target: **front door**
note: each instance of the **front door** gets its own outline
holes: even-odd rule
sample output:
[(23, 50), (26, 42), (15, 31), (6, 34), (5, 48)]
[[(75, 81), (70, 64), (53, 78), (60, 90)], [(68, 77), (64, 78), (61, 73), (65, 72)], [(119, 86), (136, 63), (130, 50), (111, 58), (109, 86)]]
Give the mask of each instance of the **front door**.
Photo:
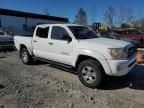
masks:
[(71, 66), (72, 60), (72, 54), (73, 48), (72, 39), (68, 32), (65, 28), (58, 26), (53, 26), (52, 29), (51, 33), (51, 37), (49, 41), (49, 51), (50, 55), (49, 53), (51, 59), (55, 61), (57, 61), (63, 63), (70, 64)]

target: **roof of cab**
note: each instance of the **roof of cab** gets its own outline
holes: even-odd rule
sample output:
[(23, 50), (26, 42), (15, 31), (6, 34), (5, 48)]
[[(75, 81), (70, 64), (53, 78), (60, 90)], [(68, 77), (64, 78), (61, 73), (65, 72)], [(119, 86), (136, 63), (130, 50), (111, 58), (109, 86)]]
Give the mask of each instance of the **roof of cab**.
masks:
[(84, 25), (72, 24), (41, 24), (36, 26), (41, 27), (54, 26), (82, 26)]

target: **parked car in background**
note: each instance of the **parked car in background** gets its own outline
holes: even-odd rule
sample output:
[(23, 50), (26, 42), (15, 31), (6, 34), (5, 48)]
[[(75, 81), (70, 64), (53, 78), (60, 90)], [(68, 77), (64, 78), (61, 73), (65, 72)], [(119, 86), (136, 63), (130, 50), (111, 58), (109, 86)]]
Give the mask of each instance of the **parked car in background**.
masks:
[(5, 32), (4, 31), (0, 31), (0, 50), (7, 49), (14, 49), (14, 37), (10, 35), (9, 35)]
[(100, 31), (97, 33), (99, 37), (107, 38), (120, 40), (121, 36), (118, 34), (112, 31)]
[(132, 28), (127, 29), (115, 30), (113, 31), (121, 35), (123, 39), (129, 40), (130, 41), (135, 45), (138, 47), (144, 46), (144, 45), (141, 44), (144, 44), (140, 42), (140, 39), (144, 39), (144, 33)]
[(141, 32), (135, 29), (126, 29), (128, 30), (124, 30), (122, 33), (122, 35), (123, 35), (129, 38), (136, 39), (140, 39), (142, 36), (144, 39), (144, 33)]

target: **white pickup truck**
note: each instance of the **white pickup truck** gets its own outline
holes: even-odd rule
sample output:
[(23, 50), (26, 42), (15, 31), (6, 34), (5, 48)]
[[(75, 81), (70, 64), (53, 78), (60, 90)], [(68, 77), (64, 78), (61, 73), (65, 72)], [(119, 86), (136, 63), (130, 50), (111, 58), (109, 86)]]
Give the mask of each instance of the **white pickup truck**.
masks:
[(121, 76), (125, 75), (135, 66), (136, 62), (135, 54), (133, 45), (127, 42), (118, 40), (102, 38), (98, 38), (96, 34), (93, 30), (88, 27), (79, 25), (67, 24), (44, 24), (42, 25), (38, 25), (35, 29), (33, 36), (34, 37), (30, 37), (16, 36), (14, 38), (15, 45), (18, 50), (20, 53), (20, 57), (22, 61), (24, 64), (28, 64), (32, 63), (33, 59), (34, 58), (38, 58), (42, 60), (48, 61), (55, 64), (67, 67), (70, 67), (74, 69), (78, 72), (78, 76), (80, 80), (84, 85), (89, 87), (91, 88), (95, 88), (100, 86), (105, 78), (105, 76)]

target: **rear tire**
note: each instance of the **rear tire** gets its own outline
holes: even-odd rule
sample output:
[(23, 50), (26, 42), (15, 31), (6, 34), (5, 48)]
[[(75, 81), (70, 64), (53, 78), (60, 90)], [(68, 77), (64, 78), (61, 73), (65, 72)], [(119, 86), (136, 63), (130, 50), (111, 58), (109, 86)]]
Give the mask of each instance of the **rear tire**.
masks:
[(91, 88), (97, 88), (101, 86), (103, 82), (104, 76), (104, 72), (102, 72), (102, 70), (100, 68), (98, 63), (94, 60), (88, 59), (89, 60), (85, 60), (80, 63), (78, 67), (78, 75), (79, 79), (82, 83), (83, 84), (88, 87)]
[(23, 63), (27, 65), (32, 64), (33, 60), (31, 56), (26, 48), (22, 48), (20, 51), (20, 57)]

